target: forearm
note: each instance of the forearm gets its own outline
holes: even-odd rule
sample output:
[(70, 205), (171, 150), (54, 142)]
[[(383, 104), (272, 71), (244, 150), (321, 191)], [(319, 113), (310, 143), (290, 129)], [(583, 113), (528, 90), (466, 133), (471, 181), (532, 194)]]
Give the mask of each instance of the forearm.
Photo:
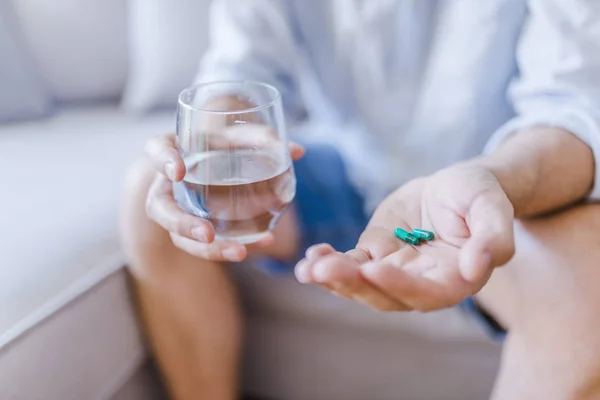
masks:
[(491, 170), (497, 178), (513, 205), (516, 217), (522, 218), (552, 211), (576, 202), (584, 198), (591, 190), (594, 179), (594, 156), (589, 146), (568, 131), (558, 128), (540, 126), (515, 133), (497, 148), (492, 154), (480, 158), (474, 162)]

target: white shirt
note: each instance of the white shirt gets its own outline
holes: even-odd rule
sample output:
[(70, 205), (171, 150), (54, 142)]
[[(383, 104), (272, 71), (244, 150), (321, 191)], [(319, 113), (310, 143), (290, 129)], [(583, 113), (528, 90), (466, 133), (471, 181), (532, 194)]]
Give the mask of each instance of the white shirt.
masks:
[[(311, 126), (297, 131), (300, 140), (317, 140), (335, 144), (344, 158), (351, 180), (364, 196), (369, 209), (373, 209), (387, 193), (409, 180), (481, 153), (487, 143), (490, 149), (515, 130), (535, 125), (550, 125), (565, 128), (578, 136), (593, 148), (596, 159), (600, 161), (600, 0), (215, 0), (211, 13), (211, 46), (201, 65), (197, 81), (248, 79), (269, 82), (280, 89), (289, 120), (299, 120), (307, 114)], [(597, 166), (593, 198), (600, 198), (600, 172)], [(570, 160), (564, 159), (566, 169)]]

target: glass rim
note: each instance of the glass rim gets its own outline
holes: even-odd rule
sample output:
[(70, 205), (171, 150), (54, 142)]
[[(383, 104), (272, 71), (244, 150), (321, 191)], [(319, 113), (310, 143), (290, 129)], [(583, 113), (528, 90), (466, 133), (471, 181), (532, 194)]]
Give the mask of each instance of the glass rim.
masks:
[[(232, 115), (249, 113), (258, 111), (273, 106), (281, 100), (281, 94), (277, 88), (272, 85), (263, 82), (250, 80), (223, 80), (221, 81), (216, 81), (206, 82), (190, 86), (181, 91), (178, 97), (178, 105), (191, 111), (203, 112), (204, 113), (222, 115)], [(184, 95), (202, 88), (215, 85), (223, 85), (226, 84), (235, 84), (252, 85), (265, 88), (275, 93), (275, 97), (271, 100), (263, 104), (253, 107), (247, 109), (226, 111), (222, 110), (214, 110), (197, 107), (195, 107), (189, 104), (182, 99)]]

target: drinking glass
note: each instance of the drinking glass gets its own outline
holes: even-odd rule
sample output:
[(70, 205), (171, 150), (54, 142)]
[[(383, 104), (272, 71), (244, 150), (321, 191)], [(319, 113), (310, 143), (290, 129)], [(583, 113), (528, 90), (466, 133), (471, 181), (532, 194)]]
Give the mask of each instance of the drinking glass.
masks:
[(267, 84), (257, 82), (241, 81), (237, 82), (217, 82), (202, 84), (185, 89), (179, 96), (177, 122), (177, 146), (186, 166), (185, 178), (174, 186), (174, 195), (179, 205), (184, 211), (208, 220), (213, 224), (217, 240), (234, 241), (245, 244), (259, 241), (273, 229), (280, 216), (293, 199), (296, 191), (296, 183), (283, 116), (281, 97), (277, 89)]

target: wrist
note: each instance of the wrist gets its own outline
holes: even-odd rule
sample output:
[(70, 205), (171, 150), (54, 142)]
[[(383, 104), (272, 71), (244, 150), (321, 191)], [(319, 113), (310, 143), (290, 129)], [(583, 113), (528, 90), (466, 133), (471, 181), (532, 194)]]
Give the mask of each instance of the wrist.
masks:
[(589, 193), (593, 185), (595, 166), (593, 153), (590, 147), (575, 135), (563, 129), (551, 127), (538, 126), (516, 132), (508, 138), (492, 153), (482, 157), (476, 162), (493, 173), (513, 205), (516, 217), (529, 217), (553, 211), (581, 200)]
[(533, 199), (537, 185), (539, 174), (539, 170), (535, 161), (524, 164), (520, 163), (516, 164), (512, 162), (510, 158), (505, 155), (491, 154), (472, 160), (472, 165), (484, 169), (494, 176), (502, 189), (513, 206), (515, 217), (523, 216), (528, 214), (529, 205)]

